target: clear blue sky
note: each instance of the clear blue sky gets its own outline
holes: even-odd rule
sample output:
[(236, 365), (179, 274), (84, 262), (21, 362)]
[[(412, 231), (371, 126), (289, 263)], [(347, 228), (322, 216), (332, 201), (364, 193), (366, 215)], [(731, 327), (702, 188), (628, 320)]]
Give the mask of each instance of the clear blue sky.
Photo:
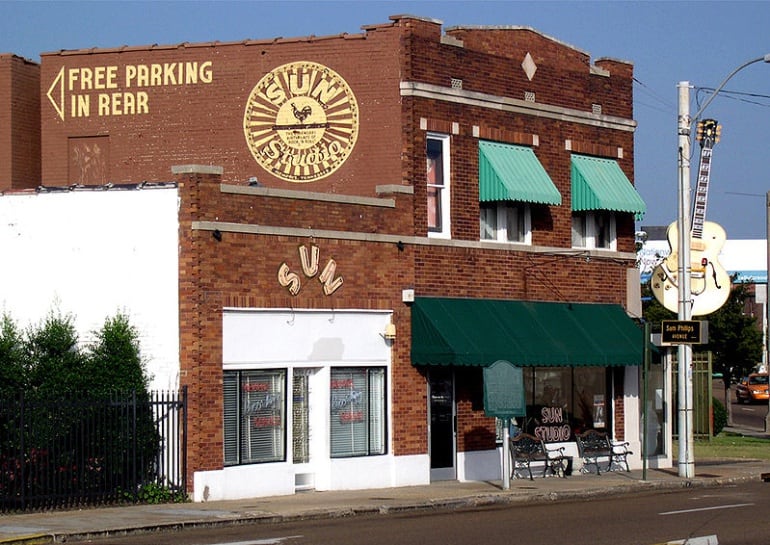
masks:
[[(287, 1), (45, 2), (0, 0), (0, 52), (10, 52), (39, 62), (39, 53), (70, 49), (190, 42), (223, 41), (360, 32), (360, 26), (388, 22), (390, 15), (407, 13), (442, 20), (445, 28), (454, 25), (526, 25), (589, 53), (592, 58), (609, 57), (631, 61), (635, 67), (635, 117), (637, 121), (635, 182), (649, 209), (641, 225), (667, 225), (677, 218), (677, 82), (688, 81), (693, 85), (691, 112), (708, 96), (697, 88), (715, 88), (735, 67), (770, 52), (770, 2), (672, 2), (426, 1)], [(765, 238), (767, 227), (765, 196), (770, 188), (770, 143), (770, 64), (758, 63), (741, 70), (724, 89), (741, 94), (719, 95), (703, 114), (716, 119), (723, 125), (722, 140), (714, 148), (707, 218), (724, 226), (730, 239)], [(697, 156), (693, 158), (693, 188), (697, 169)]]

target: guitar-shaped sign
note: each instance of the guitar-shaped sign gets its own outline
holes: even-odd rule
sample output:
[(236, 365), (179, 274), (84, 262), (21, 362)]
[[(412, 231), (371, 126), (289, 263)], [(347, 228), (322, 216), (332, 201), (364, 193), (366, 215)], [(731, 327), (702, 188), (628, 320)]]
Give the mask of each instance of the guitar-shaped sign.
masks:
[[(691, 315), (696, 316), (709, 314), (720, 308), (728, 299), (731, 287), (731, 279), (717, 259), (726, 239), (726, 233), (720, 225), (705, 220), (711, 161), (713, 146), (718, 140), (720, 128), (716, 120), (708, 119), (698, 124), (698, 134), (702, 149), (692, 217), (690, 262), (691, 266), (690, 280), (692, 308)], [(673, 312), (678, 312), (678, 228), (676, 220), (667, 228), (667, 236), (671, 251), (668, 257), (654, 268), (651, 280), (651, 289), (657, 300), (667, 309)]]

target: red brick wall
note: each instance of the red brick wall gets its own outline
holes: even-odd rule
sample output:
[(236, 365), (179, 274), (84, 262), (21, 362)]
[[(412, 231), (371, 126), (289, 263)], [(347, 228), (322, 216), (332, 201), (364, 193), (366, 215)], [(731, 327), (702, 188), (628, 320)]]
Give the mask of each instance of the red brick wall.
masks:
[(40, 185), (40, 104), (39, 100), (40, 74), (40, 65), (11, 54), (0, 54), (0, 190), (32, 188)]
[[(399, 99), (398, 30), (386, 25), (363, 34), (316, 38), (281, 39), (221, 44), (184, 44), (178, 46), (68, 52), (42, 55), (41, 89), (47, 90), (63, 69), (115, 67), (116, 89), (80, 89), (83, 74), (79, 74), (73, 91), (66, 91), (64, 120), (48, 99), (44, 100), (42, 109), (43, 137), (43, 175), (47, 184), (68, 184), (74, 176), (68, 156), (68, 139), (101, 136), (109, 136), (109, 162), (104, 167), (106, 182), (168, 181), (171, 166), (182, 164), (218, 165), (224, 168), (223, 181), (242, 184), (254, 175), (265, 186), (373, 196), (375, 185), (401, 183), (399, 138), (401, 133)], [(246, 102), (252, 90), (264, 75), (281, 65), (298, 61), (309, 61), (322, 64), (337, 72), (351, 88), (358, 102), (360, 121), (358, 140), (352, 154), (331, 177), (311, 183), (291, 183), (276, 178), (260, 167), (251, 154), (244, 135), (244, 115)], [(129, 66), (212, 61), (212, 82), (193, 85), (169, 85), (127, 88), (123, 83)], [(97, 102), (100, 96), (114, 93), (147, 93), (148, 113), (129, 115), (98, 115)], [(74, 95), (88, 97), (90, 104), (89, 116), (71, 117), (71, 100)]]

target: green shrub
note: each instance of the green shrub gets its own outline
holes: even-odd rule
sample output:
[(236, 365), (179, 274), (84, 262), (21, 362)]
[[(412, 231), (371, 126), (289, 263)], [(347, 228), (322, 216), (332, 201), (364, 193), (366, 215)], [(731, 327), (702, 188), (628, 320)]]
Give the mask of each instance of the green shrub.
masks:
[(721, 401), (714, 397), (712, 398), (713, 408), (713, 427), (714, 425), (713, 433), (715, 437), (722, 431), (727, 424), (728, 416), (727, 411), (724, 405)]
[(137, 501), (142, 503), (151, 504), (174, 503), (183, 503), (187, 502), (187, 498), (181, 492), (173, 490), (166, 486), (155, 483), (148, 483), (141, 486), (137, 495)]

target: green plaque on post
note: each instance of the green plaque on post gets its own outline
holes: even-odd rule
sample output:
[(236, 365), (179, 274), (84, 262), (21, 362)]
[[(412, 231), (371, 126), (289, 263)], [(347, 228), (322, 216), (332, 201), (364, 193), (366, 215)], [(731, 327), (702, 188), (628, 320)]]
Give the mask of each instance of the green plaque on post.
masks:
[(521, 416), (526, 416), (526, 404), (522, 369), (505, 360), (499, 360), (484, 369), (484, 402), (486, 415), (506, 419)]

